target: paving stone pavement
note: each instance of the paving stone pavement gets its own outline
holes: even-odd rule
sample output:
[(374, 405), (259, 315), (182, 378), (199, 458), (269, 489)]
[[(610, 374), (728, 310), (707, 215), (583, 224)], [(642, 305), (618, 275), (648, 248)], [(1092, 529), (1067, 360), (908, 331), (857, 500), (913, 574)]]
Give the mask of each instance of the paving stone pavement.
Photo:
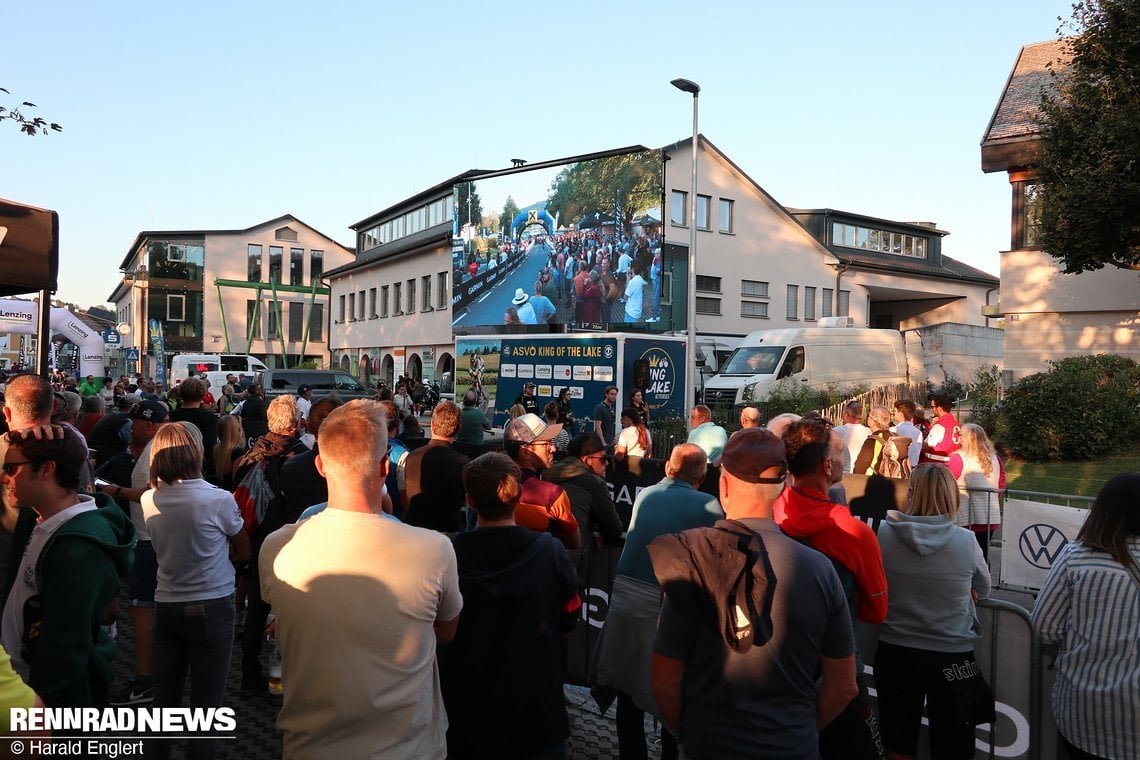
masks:
[[(236, 640), (224, 704), (236, 712), (237, 738), (220, 741), (218, 760), (267, 760), (281, 757), (281, 736), (274, 725), (281, 702), (261, 693), (243, 700), (240, 694), (240, 644)], [(575, 760), (599, 760), (618, 757), (615, 723), (615, 707), (611, 706), (605, 715), (599, 715), (597, 706), (586, 687), (566, 685), (564, 689), (571, 728), (568, 755)], [(118, 652), (113, 664), (115, 676), (114, 692), (128, 684), (133, 677), (134, 656), (131, 629), (126, 613), (127, 600), (120, 599), (122, 612), (118, 624)], [(651, 758), (659, 757), (658, 730), (647, 717), (646, 729)], [(271, 652), (268, 643), (263, 650), (263, 662), (268, 663)], [(184, 745), (175, 747), (174, 757), (183, 757)], [(189, 704), (187, 694), (184, 704)]]

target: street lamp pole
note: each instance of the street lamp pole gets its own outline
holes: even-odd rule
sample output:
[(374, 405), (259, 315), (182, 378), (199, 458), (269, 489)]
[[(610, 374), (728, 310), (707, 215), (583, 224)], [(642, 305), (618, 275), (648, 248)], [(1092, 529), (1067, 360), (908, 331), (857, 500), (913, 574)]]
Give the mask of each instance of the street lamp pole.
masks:
[(686, 417), (695, 404), (695, 397), (697, 362), (696, 328), (695, 324), (696, 312), (695, 304), (696, 282), (696, 241), (697, 237), (696, 222), (698, 140), (698, 104), (700, 85), (688, 79), (678, 78), (671, 81), (672, 85), (681, 91), (691, 93), (693, 106), (693, 120), (691, 170), (691, 191), (689, 195), (689, 231), (690, 235), (688, 255), (688, 290), (686, 298), (687, 315), (686, 313), (688, 353), (689, 359), (686, 364)]

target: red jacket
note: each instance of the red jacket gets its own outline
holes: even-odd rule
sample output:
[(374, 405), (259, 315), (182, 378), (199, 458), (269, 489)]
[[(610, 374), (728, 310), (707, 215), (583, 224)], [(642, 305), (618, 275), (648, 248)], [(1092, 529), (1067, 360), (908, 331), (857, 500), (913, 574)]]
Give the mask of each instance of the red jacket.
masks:
[(569, 497), (563, 488), (559, 485), (541, 480), (534, 471), (523, 469), (522, 475), (520, 499), (515, 511), (515, 520), (517, 524), (539, 532), (549, 532), (565, 544), (570, 540), (579, 539), (579, 525), (573, 514)]
[(847, 568), (854, 575), (856, 586), (856, 618), (871, 624), (884, 623), (888, 608), (887, 585), (880, 548), (876, 535), (867, 524), (852, 516), (848, 508), (831, 502), (824, 494), (788, 485), (774, 505), (774, 519), (786, 535), (796, 538), (806, 539), (812, 547)]

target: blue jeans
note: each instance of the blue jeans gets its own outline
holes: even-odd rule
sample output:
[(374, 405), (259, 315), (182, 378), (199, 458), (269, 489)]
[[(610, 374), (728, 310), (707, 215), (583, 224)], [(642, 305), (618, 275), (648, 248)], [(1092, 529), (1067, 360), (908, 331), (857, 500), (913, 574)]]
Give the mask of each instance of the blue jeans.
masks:
[[(187, 674), (190, 678), (190, 707), (222, 707), (230, 668), (234, 635), (235, 613), (233, 595), (222, 598), (195, 602), (157, 603), (154, 631), (154, 707), (180, 707)], [(192, 739), (187, 742), (187, 758), (213, 758), (216, 753), (216, 740)], [(154, 748), (156, 757), (165, 758), (170, 755), (172, 741), (160, 739)]]

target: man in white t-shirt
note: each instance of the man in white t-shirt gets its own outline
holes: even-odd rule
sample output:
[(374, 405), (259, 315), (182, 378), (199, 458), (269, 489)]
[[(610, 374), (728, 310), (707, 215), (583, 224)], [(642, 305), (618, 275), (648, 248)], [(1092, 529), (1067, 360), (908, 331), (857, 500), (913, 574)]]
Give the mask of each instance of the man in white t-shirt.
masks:
[(863, 404), (858, 400), (851, 400), (844, 405), (843, 416), (844, 423), (834, 428), (845, 447), (843, 473), (848, 474), (852, 472), (854, 462), (867, 437), (871, 434), (872, 430), (861, 422), (862, 418)]
[(302, 421), (307, 421), (312, 402), (312, 387), (307, 384), (300, 384), (297, 389), (297, 407)]
[(355, 400), (331, 412), (321, 426), (317, 470), (328, 480), (329, 508), (303, 522), (286, 526), (266, 537), (259, 560), (262, 595), (277, 614), (276, 638), (282, 654), (283, 707), (278, 719), (286, 758), (345, 757), (403, 757), (429, 760), (446, 757), (447, 718), (441, 696), (435, 648), (453, 639), (462, 605), (455, 553), (446, 535), (405, 525), (382, 516), (381, 490), (374, 485), (384, 481), (389, 466), (387, 421), (382, 407), (373, 401)]

